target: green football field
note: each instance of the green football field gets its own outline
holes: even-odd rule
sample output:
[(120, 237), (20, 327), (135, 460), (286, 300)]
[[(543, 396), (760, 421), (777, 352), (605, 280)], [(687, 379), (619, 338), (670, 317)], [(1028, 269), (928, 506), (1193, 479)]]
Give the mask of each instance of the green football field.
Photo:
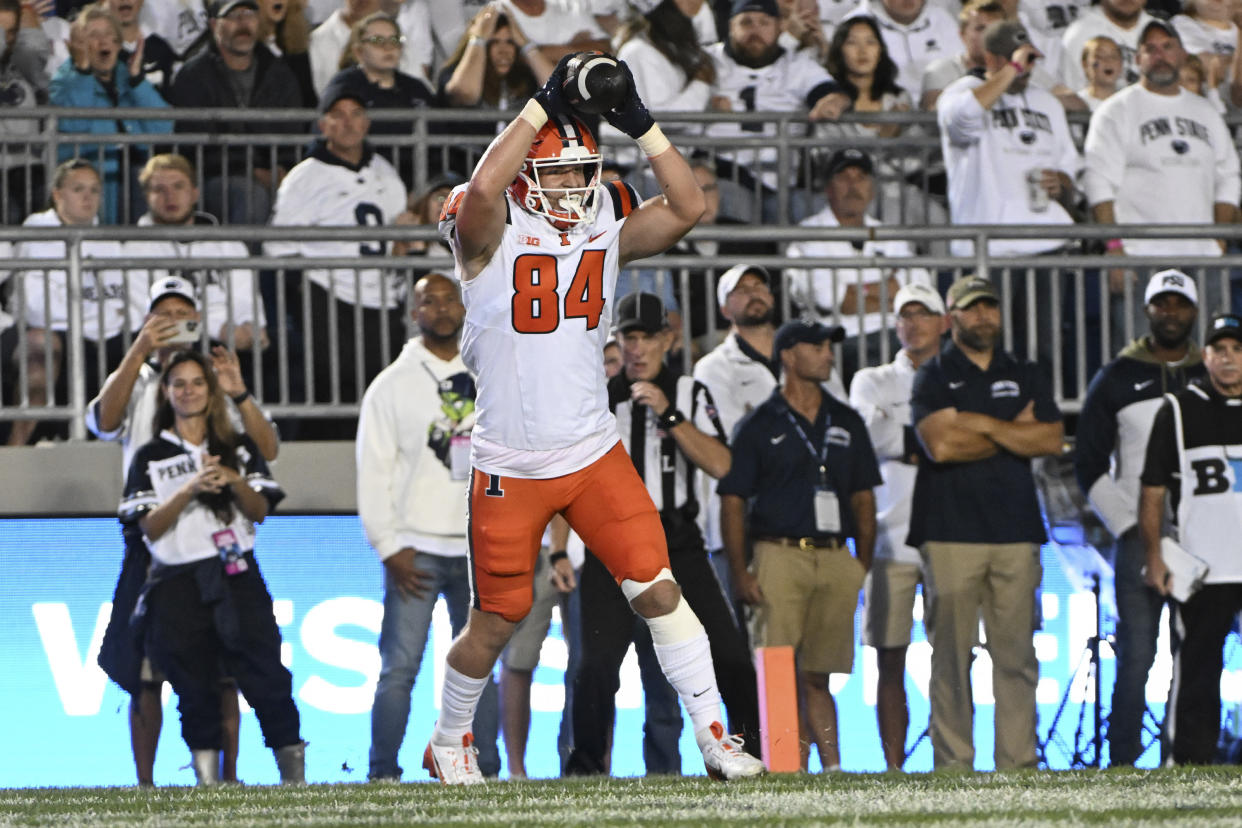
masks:
[(480, 788), (446, 788), (433, 784), (318, 785), (295, 789), (232, 786), (206, 790), (183, 788), (139, 789), (13, 789), (0, 791), (0, 825), (26, 826), (225, 825), (229, 826), (430, 825), (715, 825), (719, 824), (998, 825), (1242, 825), (1242, 768), (1197, 769), (901, 775), (782, 775), (733, 784), (714, 783), (702, 777), (488, 783)]

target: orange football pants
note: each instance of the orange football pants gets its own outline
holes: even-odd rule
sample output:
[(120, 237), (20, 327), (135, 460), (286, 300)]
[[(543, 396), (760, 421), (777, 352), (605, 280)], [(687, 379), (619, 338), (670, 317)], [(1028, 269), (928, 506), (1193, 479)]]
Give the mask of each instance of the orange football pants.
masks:
[(470, 548), (474, 608), (499, 615), (511, 622), (518, 622), (528, 614), (533, 598), (533, 576), (545, 528), (554, 515), (561, 512), (591, 552), (606, 566), (618, 583), (624, 580), (650, 581), (669, 564), (666, 540), (657, 510), (620, 441), (609, 452), (585, 468), (565, 476), (546, 479), (528, 479), (488, 475), (475, 468), (469, 495), (468, 533)]

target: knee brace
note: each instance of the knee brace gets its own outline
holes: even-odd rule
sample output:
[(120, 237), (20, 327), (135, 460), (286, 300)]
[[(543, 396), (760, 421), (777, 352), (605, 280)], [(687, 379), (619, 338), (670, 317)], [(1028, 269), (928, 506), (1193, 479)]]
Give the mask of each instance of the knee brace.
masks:
[(634, 599), (640, 595), (657, 582), (665, 580), (676, 583), (669, 569), (666, 567), (661, 569), (653, 579), (645, 582), (641, 582), (630, 579), (625, 579), (621, 581), (620, 586), (628, 602), (632, 603)]

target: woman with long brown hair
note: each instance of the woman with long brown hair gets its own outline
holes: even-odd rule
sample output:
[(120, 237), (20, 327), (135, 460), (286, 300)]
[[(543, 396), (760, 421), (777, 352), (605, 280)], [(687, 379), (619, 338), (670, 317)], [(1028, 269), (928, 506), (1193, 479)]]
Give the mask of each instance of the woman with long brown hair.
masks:
[(221, 675), (231, 675), (256, 714), (267, 746), (273, 749), (282, 783), (303, 783), (305, 745), (299, 734), (299, 715), (292, 698), (292, 677), (280, 660), (281, 638), (274, 619), (272, 600), (254, 557), (255, 527), (284, 496), (253, 441), (232, 429), (223, 394), (207, 357), (196, 351), (180, 351), (170, 358), (161, 374), (153, 427), (157, 436), (137, 451), (131, 463), (119, 512), (122, 522), (140, 526), (153, 560), (135, 615), (144, 619), (145, 652), (166, 675), (179, 697), (183, 737), (191, 751), (193, 768), (200, 786), (219, 782), (223, 736), (220, 717)]

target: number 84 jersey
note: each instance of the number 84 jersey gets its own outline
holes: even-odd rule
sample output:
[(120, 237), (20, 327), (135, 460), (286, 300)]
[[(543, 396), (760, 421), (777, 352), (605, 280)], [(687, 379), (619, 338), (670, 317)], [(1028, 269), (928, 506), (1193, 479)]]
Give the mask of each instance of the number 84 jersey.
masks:
[[(615, 419), (608, 408), (602, 351), (610, 336), (619, 264), (619, 234), (625, 219), (639, 203), (633, 187), (616, 181), (599, 186), (594, 196), (599, 206), (594, 222), (561, 232), (545, 219), (529, 213), (506, 193), (508, 214), (501, 241), (492, 258), (473, 280), (461, 282), (466, 313), (461, 342), (462, 357), (477, 381), (476, 424), (472, 433), (472, 464), (485, 473), (528, 478), (556, 477), (579, 470), (607, 452), (618, 440)], [(454, 251), (458, 280), (464, 275), (454, 224), (465, 184), (452, 191), (441, 215), (440, 229)]]

